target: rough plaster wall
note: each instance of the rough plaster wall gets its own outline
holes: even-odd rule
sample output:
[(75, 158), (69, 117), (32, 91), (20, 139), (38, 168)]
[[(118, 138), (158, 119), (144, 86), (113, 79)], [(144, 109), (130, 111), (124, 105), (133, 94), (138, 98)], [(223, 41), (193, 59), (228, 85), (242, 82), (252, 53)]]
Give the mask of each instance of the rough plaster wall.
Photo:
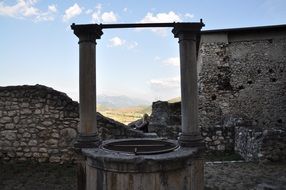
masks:
[[(65, 94), (44, 86), (38, 85), (34, 86), (26, 86), (4, 87), (0, 87), (0, 159), (9, 160), (35, 160), (41, 162), (47, 161), (52, 162), (67, 162), (74, 161), (75, 155), (72, 149), (75, 138), (77, 134), (77, 129), (79, 121), (79, 104), (71, 99)], [(143, 137), (142, 133), (133, 130), (129, 130), (125, 125), (98, 114), (97, 117), (100, 139), (105, 139), (131, 137)]]

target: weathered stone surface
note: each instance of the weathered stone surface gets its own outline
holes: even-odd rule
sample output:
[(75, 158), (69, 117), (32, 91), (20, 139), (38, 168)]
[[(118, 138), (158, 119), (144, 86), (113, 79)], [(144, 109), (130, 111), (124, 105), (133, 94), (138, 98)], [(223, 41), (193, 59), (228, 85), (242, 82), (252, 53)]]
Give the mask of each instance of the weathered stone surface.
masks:
[[(0, 87), (0, 150), (1, 158), (10, 160), (13, 159), (25, 160), (29, 159), (41, 162), (47, 161), (58, 162), (73, 162), (75, 158), (74, 153), (72, 149), (74, 141), (77, 135), (77, 128), (79, 121), (79, 107), (78, 103), (73, 101), (63, 93), (41, 85), (34, 86), (22, 86)], [(97, 118), (99, 130), (100, 138), (104, 139), (126, 137), (143, 137), (142, 133), (132, 130), (120, 123), (98, 114)], [(17, 155), (13, 152), (17, 149)], [(2, 98), (5, 93), (5, 99)], [(1, 105), (6, 105), (2, 108)]]
[[(248, 131), (244, 133), (248, 142), (253, 142), (256, 147), (262, 147), (262, 151), (254, 153), (255, 147), (249, 147), (250, 151), (246, 155), (257, 155), (259, 160), (279, 160), (281, 156), (280, 150), (284, 150), (284, 145), (273, 141), (279, 133), (271, 133), (272, 129), (285, 129), (286, 113), (286, 90), (285, 86), (286, 80), (285, 74), (286, 68), (286, 37), (277, 35), (274, 30), (272, 34), (262, 32), (254, 36), (229, 33), (219, 35), (225, 35), (225, 40), (221, 41), (208, 36), (203, 33), (198, 58), (199, 110), (199, 124), (207, 149), (233, 151), (237, 142), (235, 136), (240, 135), (233, 129), (244, 127), (263, 128), (262, 134)], [(7, 156), (9, 151), (6, 147), (21, 148), (18, 152), (25, 151), (31, 152), (32, 147), (28, 144), (30, 140), (36, 140), (39, 146), (48, 150), (58, 147), (61, 152), (71, 152), (70, 148), (77, 132), (77, 127), (79, 120), (78, 103), (71, 100), (65, 94), (40, 85), (30, 86), (0, 87), (0, 154), (3, 159), (12, 159)], [(180, 131), (180, 103), (170, 104), (163, 102), (153, 103), (153, 112), (151, 116), (150, 127), (151, 132), (157, 132), (159, 136), (163, 136), (176, 139)], [(98, 114), (97, 117), (99, 134), (101, 139), (136, 137), (142, 137), (143, 134), (128, 128), (124, 125)], [(49, 155), (45, 157), (39, 157), (38, 161), (44, 161), (55, 155)], [(47, 143), (51, 139), (58, 139), (58, 143)], [(260, 135), (264, 136), (261, 143), (255, 143), (261, 140)], [(25, 157), (21, 158), (16, 156), (20, 159), (28, 159)], [(24, 133), (30, 133), (30, 137)], [(246, 151), (242, 146), (241, 150)], [(250, 138), (250, 134), (255, 136)]]
[(62, 159), (58, 156), (51, 156), (49, 159), (50, 162), (60, 162), (61, 160)]
[(31, 136), (31, 134), (27, 132), (25, 132), (22, 136), (25, 138), (30, 138)]
[(42, 153), (47, 153), (47, 148), (39, 148), (39, 152)]
[(12, 140), (16, 140), (17, 136), (16, 135), (16, 131), (12, 130), (3, 130), (5, 131), (1, 131), (1, 133), (0, 133), (3, 138), (9, 140), (14, 141)]
[(282, 161), (286, 160), (286, 130), (283, 128), (276, 128), (268, 129), (248, 127), (236, 127), (235, 144), (235, 151), (239, 153), (245, 160), (250, 161), (259, 161), (263, 162), (274, 161)]
[(0, 119), (0, 123), (5, 124), (6, 123), (10, 123), (12, 120), (12, 118), (10, 117), (5, 116), (7, 117), (1, 117)]
[[(203, 34), (199, 55), (200, 58), (198, 62), (199, 70), (199, 95), (200, 99), (199, 112), (199, 120), (202, 128), (210, 132), (212, 128), (218, 128), (217, 125), (222, 127), (222, 134), (216, 134), (221, 143), (217, 149), (222, 149), (221, 145), (225, 145), (225, 150), (234, 149), (234, 145), (242, 151), (243, 157), (257, 157), (259, 151), (255, 151), (258, 147), (260, 135), (253, 132), (247, 132), (250, 127), (254, 130), (261, 128), (265, 128), (272, 129), (281, 127), (285, 129), (286, 113), (286, 95), (286, 90), (285, 85), (286, 79), (285, 75), (286, 67), (286, 54), (280, 53), (286, 51), (286, 37), (277, 35), (276, 36), (275, 32), (270, 34), (266, 32), (253, 35), (247, 37), (238, 35), (231, 32), (224, 33), (212, 33), (218, 35), (223, 35), (226, 40), (220, 40), (213, 38), (209, 38), (211, 34)], [(239, 137), (238, 130), (234, 131), (236, 127), (241, 128), (242, 136)], [(225, 136), (228, 129), (231, 134)], [(235, 35), (240, 40), (233, 40)], [(242, 143), (242, 139), (245, 139), (245, 143)], [(251, 140), (250, 134), (254, 135)], [(243, 128), (248, 130), (243, 132)], [(224, 137), (223, 141), (220, 137)]]
[(51, 121), (46, 121), (42, 122), (42, 126), (43, 125), (47, 127), (52, 125), (54, 123)]
[(29, 146), (36, 146), (37, 145), (37, 141), (35, 140), (30, 140), (28, 143)]
[[(181, 110), (180, 102), (170, 103), (162, 101), (158, 101), (153, 103), (152, 108), (152, 113), (150, 117), (149, 132), (156, 132), (159, 136), (163, 137), (167, 137), (173, 139), (177, 139), (181, 130)], [(200, 128), (202, 137), (205, 139), (205, 143), (207, 150), (230, 151), (234, 151), (234, 142), (232, 141), (234, 138), (234, 126), (241, 125), (242, 122), (240, 118), (236, 118), (233, 116), (227, 115), (223, 117), (222, 116), (220, 125), (216, 125), (212, 127), (208, 127), (202, 126)]]
[(5, 125), (5, 128), (8, 129), (14, 129), (15, 127), (16, 126), (12, 123), (9, 123)]

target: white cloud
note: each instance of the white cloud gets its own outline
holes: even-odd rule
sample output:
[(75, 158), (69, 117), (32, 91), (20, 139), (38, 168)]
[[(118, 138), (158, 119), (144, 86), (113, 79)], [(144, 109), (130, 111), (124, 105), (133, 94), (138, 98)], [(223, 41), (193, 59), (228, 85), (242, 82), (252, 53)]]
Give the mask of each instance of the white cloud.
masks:
[(92, 22), (96, 23), (100, 22), (100, 16), (98, 12), (94, 12), (92, 15)]
[(102, 21), (105, 23), (115, 23), (117, 20), (117, 18), (113, 11), (109, 11), (111, 12), (104, 12), (101, 16)]
[(112, 11), (106, 12), (101, 13), (103, 12), (101, 12), (102, 6), (101, 4), (97, 4), (96, 9), (93, 13), (92, 16), (92, 22), (97, 23), (113, 23), (117, 22), (117, 18), (116, 14)]
[(126, 41), (118, 37), (113, 37), (115, 38), (112, 38), (108, 41), (110, 42), (109, 46), (111, 47), (115, 47), (124, 45), (126, 42)]
[(38, 14), (39, 10), (37, 8), (33, 7), (26, 7), (23, 13), (24, 16), (28, 16), (29, 17), (30, 16), (34, 16)]
[(129, 11), (128, 10), (128, 8), (126, 7), (122, 10), (125, 12)]
[(128, 42), (127, 45), (128, 50), (129, 49), (133, 49), (137, 47), (138, 45), (139, 44), (135, 41), (131, 42)]
[(168, 100), (172, 98), (180, 96), (180, 77), (175, 77), (171, 78), (151, 79), (148, 83), (152, 92), (153, 97), (157, 100)]
[(157, 61), (161, 60), (161, 57), (159, 56), (155, 56), (154, 60)]
[(184, 16), (188, 19), (193, 19), (194, 17), (194, 15), (189, 13), (186, 13)]
[(10, 5), (5, 5), (4, 2), (0, 2), (0, 15), (2, 15), (20, 19), (29, 18), (30, 18), (35, 21), (47, 21), (54, 20), (55, 15), (53, 14), (56, 12), (55, 9), (56, 8), (54, 5), (50, 5), (48, 6), (48, 10), (45, 12), (38, 9), (35, 5), (37, 2), (37, 0), (18, 0), (16, 4), (9, 6)]
[(170, 57), (170, 58), (163, 60), (162, 63), (175, 66), (180, 66), (180, 61), (179, 57)]
[[(144, 18), (140, 20), (140, 23), (159, 23), (176, 22), (181, 22), (182, 20), (179, 15), (172, 11), (171, 11), (167, 13), (162, 13), (154, 14), (150, 12), (148, 12)], [(167, 33), (165, 28), (152, 28), (150, 30), (159, 34), (162, 36), (166, 36)]]
[(168, 13), (159, 13), (155, 15), (153, 15), (153, 13), (148, 12), (146, 16), (139, 22), (144, 23), (160, 23), (164, 22), (162, 23), (171, 22), (180, 22), (181, 20), (180, 16), (175, 13), (176, 12), (171, 11)]
[(180, 86), (180, 78), (178, 77), (172, 77), (172, 78), (156, 79), (152, 79), (149, 81), (149, 85), (150, 84), (152, 89), (159, 90), (176, 89), (178, 89)]
[(86, 14), (90, 14), (94, 11), (91, 9), (89, 9), (85, 11)]
[(48, 8), (49, 11), (53, 12), (57, 12), (57, 10), (56, 5), (52, 4), (54, 5), (49, 5)]
[(176, 77), (166, 78), (152, 79), (148, 81), (148, 84), (151, 91), (152, 96), (157, 100), (168, 100), (175, 97), (179, 97), (180, 95), (180, 77), (178, 76)]
[(65, 13), (63, 17), (63, 21), (66, 21), (72, 18), (81, 14), (82, 10), (80, 6), (76, 3), (74, 5), (65, 10)]
[(113, 13), (115, 12), (110, 11), (112, 12), (105, 12), (102, 14), (101, 14), (98, 12), (94, 12), (92, 15), (92, 21), (96, 23), (102, 22), (103, 23), (115, 23), (117, 20), (117, 18), (115, 14)]
[(129, 42), (116, 36), (117, 37), (114, 37), (110, 39), (109, 38), (109, 42), (108, 47), (115, 47), (124, 46), (128, 48), (129, 49), (133, 49), (138, 46), (138, 43), (135, 41)]

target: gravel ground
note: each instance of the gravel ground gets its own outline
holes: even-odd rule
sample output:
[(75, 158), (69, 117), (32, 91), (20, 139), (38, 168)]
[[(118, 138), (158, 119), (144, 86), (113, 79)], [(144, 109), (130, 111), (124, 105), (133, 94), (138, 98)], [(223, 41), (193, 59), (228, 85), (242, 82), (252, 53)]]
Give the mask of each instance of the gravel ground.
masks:
[[(242, 163), (234, 163), (227, 162), (223, 163), (206, 163), (205, 172), (205, 189), (208, 190), (286, 190), (286, 163), (272, 164)], [(76, 190), (76, 171), (74, 165), (37, 164), (24, 162), (25, 163), (4, 164), (0, 164), (0, 190)]]
[(247, 163), (231, 163), (228, 162), (219, 164), (207, 163), (205, 167), (205, 184), (206, 190), (286, 190), (286, 163), (267, 164)]

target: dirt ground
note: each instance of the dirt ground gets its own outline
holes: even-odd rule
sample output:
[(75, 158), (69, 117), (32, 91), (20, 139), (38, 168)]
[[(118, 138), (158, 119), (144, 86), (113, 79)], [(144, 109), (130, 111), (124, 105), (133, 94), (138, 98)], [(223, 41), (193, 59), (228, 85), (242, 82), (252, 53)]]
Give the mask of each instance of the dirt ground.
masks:
[[(208, 190), (286, 190), (286, 163), (272, 164), (242, 163), (232, 163), (228, 162), (222, 163), (213, 163), (208, 162), (205, 166), (205, 189)], [(25, 162), (21, 162), (19, 163), (0, 163), (0, 190), (76, 190), (76, 170), (74, 165), (68, 165), (46, 164), (48, 163), (40, 164)]]
[(72, 190), (76, 189), (76, 170), (74, 165), (64, 165), (52, 164), (44, 163), (40, 164), (28, 162), (21, 162), (17, 163), (0, 163), (0, 190)]

